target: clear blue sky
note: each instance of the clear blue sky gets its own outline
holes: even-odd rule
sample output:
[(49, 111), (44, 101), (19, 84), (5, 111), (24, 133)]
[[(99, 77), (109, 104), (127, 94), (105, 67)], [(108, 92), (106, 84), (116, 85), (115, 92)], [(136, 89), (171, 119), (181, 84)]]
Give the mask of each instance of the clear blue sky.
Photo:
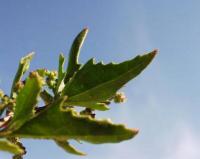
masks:
[[(35, 51), (36, 55), (31, 65), (31, 70), (41, 67), (47, 67), (51, 69), (57, 69), (58, 55), (61, 51), (67, 55), (72, 41), (76, 34), (84, 27), (89, 27), (90, 31), (87, 39), (82, 50), (80, 58), (82, 63), (86, 62), (89, 58), (94, 57), (98, 60), (103, 60), (106, 62), (113, 61), (118, 62), (129, 59), (137, 55), (150, 51), (155, 48), (159, 49), (159, 54), (153, 62), (139, 77), (132, 81), (123, 89), (128, 97), (128, 101), (120, 105), (112, 105), (111, 111), (99, 113), (98, 117), (110, 117), (115, 123), (125, 123), (130, 127), (136, 127), (140, 129), (140, 134), (133, 139), (119, 144), (93, 145), (85, 143), (81, 144), (73, 143), (80, 149), (88, 153), (88, 156), (80, 158), (95, 159), (119, 159), (123, 158), (130, 159), (200, 159), (200, 121), (199, 117), (200, 111), (200, 39), (200, 1), (196, 0), (186, 0), (178, 1), (170, 0), (166, 1), (150, 0), (78, 0), (20, 0), (16, 1), (6, 0), (0, 0), (0, 88), (9, 93), (10, 86), (20, 58), (29, 52)], [(27, 148), (28, 152), (24, 159), (79, 159), (80, 157), (69, 155), (59, 148), (52, 141), (26, 140), (22, 141)], [(0, 159), (10, 159), (11, 155), (0, 152)]]

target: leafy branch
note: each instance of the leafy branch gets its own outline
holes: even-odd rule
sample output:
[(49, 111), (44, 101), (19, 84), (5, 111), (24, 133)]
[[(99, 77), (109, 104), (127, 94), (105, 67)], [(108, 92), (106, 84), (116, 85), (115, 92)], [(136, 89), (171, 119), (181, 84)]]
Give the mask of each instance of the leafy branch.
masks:
[[(125, 95), (118, 92), (126, 83), (140, 74), (150, 63), (156, 54), (156, 50), (141, 56), (139, 55), (132, 59), (118, 64), (111, 63), (107, 64), (100, 63), (96, 63), (94, 59), (90, 59), (85, 65), (79, 64), (78, 59), (81, 48), (89, 29), (83, 29), (77, 36), (74, 41), (70, 50), (67, 69), (64, 68), (65, 62), (65, 58), (63, 54), (59, 55), (58, 71), (52, 71), (45, 69), (38, 69), (29, 73), (28, 77), (21, 79), (29, 68), (30, 62), (33, 56), (33, 52), (21, 59), (11, 89), (10, 97), (6, 95), (0, 90), (0, 150), (9, 152), (14, 154), (14, 158), (21, 158), (26, 152), (25, 148), (19, 140), (21, 138), (50, 139), (55, 141), (55, 143), (69, 153), (77, 155), (86, 155), (72, 146), (71, 146), (68, 140), (84, 141), (95, 144), (110, 143), (116, 143), (133, 138), (138, 133), (138, 129), (130, 129), (121, 124), (115, 124), (107, 119), (95, 119), (95, 110), (105, 111), (110, 109), (109, 104), (112, 102), (119, 103), (125, 101)], [(44, 106), (38, 106), (43, 100)], [(77, 107), (82, 107), (82, 111), (78, 111)]]

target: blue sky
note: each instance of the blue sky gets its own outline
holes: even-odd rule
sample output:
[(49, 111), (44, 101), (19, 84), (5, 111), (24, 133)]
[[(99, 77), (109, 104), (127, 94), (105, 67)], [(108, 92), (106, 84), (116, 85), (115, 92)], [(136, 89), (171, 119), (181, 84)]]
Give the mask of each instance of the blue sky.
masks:
[[(169, 1), (147, 0), (100, 0), (93, 1), (89, 0), (50, 0), (52, 1), (45, 0), (41, 1), (37, 0), (20, 0), (16, 2), (9, 0), (0, 0), (0, 88), (9, 93), (10, 86), (20, 58), (29, 52), (35, 51), (36, 55), (31, 64), (31, 70), (41, 67), (45, 67), (56, 70), (58, 61), (58, 54), (63, 51), (67, 57), (72, 40), (81, 29), (85, 27), (89, 27), (90, 31), (83, 47), (80, 57), (80, 61), (84, 63), (91, 57), (108, 62), (112, 61), (119, 62), (129, 59), (139, 54), (151, 51), (156, 48), (159, 49), (159, 54), (150, 66), (138, 77), (134, 80), (128, 83), (123, 90), (128, 98), (126, 103), (119, 105), (112, 105), (111, 111), (105, 112), (99, 112), (97, 116), (100, 118), (110, 117), (115, 123), (125, 123), (130, 127), (136, 127), (140, 129), (140, 134), (133, 139), (119, 144), (93, 145), (85, 143), (81, 144), (73, 143), (80, 149), (88, 153), (88, 156), (81, 158), (94, 159), (120, 159), (123, 157), (127, 159), (154, 159), (158, 158), (167, 159), (200, 159), (200, 154), (199, 150), (200, 144), (200, 122), (199, 118), (200, 108), (200, 100), (199, 96), (200, 92), (200, 87), (199, 83), (200, 79), (200, 65), (199, 61), (200, 57), (200, 22), (199, 18), (200, 12), (199, 8), (200, 1), (196, 0)], [(24, 159), (42, 159), (46, 158), (51, 159), (79, 159), (80, 157), (73, 156), (66, 153), (51, 141), (29, 140), (23, 140), (24, 145), (27, 147), (28, 153)], [(11, 155), (0, 152), (0, 158), (9, 159)]]

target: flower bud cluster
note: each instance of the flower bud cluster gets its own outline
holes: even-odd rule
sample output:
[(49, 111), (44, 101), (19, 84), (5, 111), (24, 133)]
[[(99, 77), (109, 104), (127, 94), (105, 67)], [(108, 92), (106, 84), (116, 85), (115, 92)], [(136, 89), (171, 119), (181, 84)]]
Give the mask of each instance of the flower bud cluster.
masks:
[(15, 104), (16, 104), (16, 100), (12, 98), (10, 98), (6, 95), (4, 93), (1, 89), (0, 91), (0, 116), (1, 116), (5, 109), (5, 108), (9, 108), (7, 109), (12, 110)]
[(8, 105), (9, 104), (13, 104), (14, 102), (14, 100), (10, 98), (6, 95), (4, 93), (1, 89), (0, 91), (0, 99), (2, 104)]
[(46, 70), (45, 72), (46, 80), (46, 84), (47, 84), (49, 88), (54, 90), (56, 88), (57, 78), (58, 75), (57, 71), (52, 71)]

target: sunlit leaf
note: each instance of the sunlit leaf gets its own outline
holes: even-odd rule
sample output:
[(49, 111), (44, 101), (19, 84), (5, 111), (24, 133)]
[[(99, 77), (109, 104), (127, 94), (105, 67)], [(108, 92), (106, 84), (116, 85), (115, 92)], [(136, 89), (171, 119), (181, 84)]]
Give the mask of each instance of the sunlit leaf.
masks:
[(57, 93), (61, 91), (63, 89), (60, 90), (61, 83), (62, 83), (65, 76), (64, 66), (65, 60), (65, 58), (63, 54), (60, 54), (59, 59), (58, 75), (57, 86), (56, 87), (56, 91)]
[(71, 145), (70, 145), (68, 141), (62, 140), (58, 141), (60, 140), (55, 140), (56, 144), (66, 151), (66, 152), (76, 155), (85, 156), (86, 154), (78, 150), (74, 147)]
[(34, 107), (36, 106), (38, 99), (43, 83), (41, 78), (38, 74), (37, 72), (32, 72), (28, 78), (27, 78), (25, 86), (23, 88), (18, 95), (16, 99), (16, 105), (14, 108), (14, 115), (12, 120), (8, 128), (9, 131), (12, 131), (17, 129), (22, 126), (25, 122), (32, 118), (34, 114)]
[(88, 31), (88, 29), (86, 28), (82, 30), (77, 36), (74, 40), (70, 50), (69, 57), (68, 65), (65, 78), (64, 82), (67, 83), (72, 76), (73, 76), (76, 71), (78, 71), (81, 65), (78, 63), (78, 59), (82, 45), (87, 35)]
[(85, 141), (98, 144), (103, 143), (115, 143), (130, 139), (134, 137), (138, 133), (138, 129), (127, 129), (124, 125), (118, 124), (114, 124), (108, 120), (99, 120), (89, 117), (82, 115), (80, 115), (72, 109), (59, 110), (64, 106), (65, 99), (61, 99), (55, 102), (51, 105), (49, 105), (49, 108), (40, 113), (38, 116), (24, 124), (22, 127), (11, 134), (13, 136), (18, 136), (24, 138), (36, 138), (64, 140), (72, 139)]
[(22, 154), (24, 152), (23, 149), (19, 148), (21, 147), (8, 141), (3, 140), (5, 141), (0, 140), (0, 150), (3, 151), (4, 151), (15, 154)]
[(15, 90), (15, 86), (17, 82), (19, 82), (24, 74), (29, 68), (30, 61), (31, 61), (34, 54), (33, 52), (29, 54), (21, 59), (19, 64), (18, 69), (13, 82), (11, 90), (11, 98), (13, 94), (13, 93)]
[[(75, 75), (71, 80), (65, 87), (63, 91), (63, 95), (67, 95), (69, 97), (65, 104), (72, 105), (83, 106), (91, 108), (92, 105), (106, 100), (114, 96), (117, 91), (129, 81), (137, 76), (145, 69), (155, 56), (156, 52), (157, 51), (153, 51), (153, 52), (146, 54), (142, 56), (138, 56), (131, 60), (123, 62), (119, 64), (115, 64), (111, 63), (110, 64), (94, 63), (93, 59), (88, 61)], [(100, 109), (96, 107), (98, 110)], [(92, 108), (95, 109), (95, 107)]]

